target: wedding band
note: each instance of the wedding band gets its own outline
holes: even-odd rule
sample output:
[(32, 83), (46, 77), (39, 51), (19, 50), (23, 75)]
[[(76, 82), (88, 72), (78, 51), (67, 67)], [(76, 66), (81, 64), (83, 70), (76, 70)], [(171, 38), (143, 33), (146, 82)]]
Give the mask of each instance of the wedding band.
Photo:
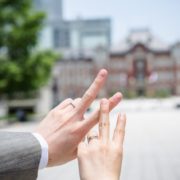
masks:
[(71, 101), (70, 105), (74, 108), (75, 108), (75, 106)]
[(92, 136), (91, 136), (87, 138), (88, 140), (88, 144), (91, 140), (95, 139), (98, 139), (98, 136), (96, 135)]

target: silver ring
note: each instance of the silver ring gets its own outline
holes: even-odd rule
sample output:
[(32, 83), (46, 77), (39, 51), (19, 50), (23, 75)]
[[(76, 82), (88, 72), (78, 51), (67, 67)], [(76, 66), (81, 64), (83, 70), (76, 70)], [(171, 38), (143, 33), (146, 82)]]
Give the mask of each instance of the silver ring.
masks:
[(74, 108), (76, 107), (71, 101), (70, 105)]
[(96, 135), (92, 136), (90, 136), (87, 138), (88, 142), (88, 144), (91, 140), (95, 139), (98, 139), (98, 136)]

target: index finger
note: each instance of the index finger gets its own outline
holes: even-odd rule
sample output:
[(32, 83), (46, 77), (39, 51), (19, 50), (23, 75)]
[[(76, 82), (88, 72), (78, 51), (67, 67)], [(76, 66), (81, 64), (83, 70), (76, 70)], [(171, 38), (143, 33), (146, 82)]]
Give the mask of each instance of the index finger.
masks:
[(81, 114), (85, 112), (96, 97), (98, 93), (104, 84), (106, 80), (108, 72), (104, 69), (100, 70), (100, 71), (96, 77), (94, 81), (89, 88), (85, 93), (82, 98), (81, 102), (79, 104), (76, 108), (77, 112)]

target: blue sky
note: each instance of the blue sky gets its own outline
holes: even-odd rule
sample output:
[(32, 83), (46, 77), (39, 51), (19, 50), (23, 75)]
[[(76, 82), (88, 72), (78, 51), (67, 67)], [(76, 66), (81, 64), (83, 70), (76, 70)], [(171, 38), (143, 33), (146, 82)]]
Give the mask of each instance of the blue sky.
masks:
[(83, 18), (106, 17), (110, 17), (112, 20), (112, 26), (113, 44), (117, 43), (121, 40), (126, 37), (130, 29), (145, 28), (149, 28), (155, 35), (160, 37), (163, 40), (168, 43), (173, 43), (180, 40), (180, 0), (64, 0), (63, 5), (64, 3), (64, 17), (67, 19), (74, 19), (79, 16)]

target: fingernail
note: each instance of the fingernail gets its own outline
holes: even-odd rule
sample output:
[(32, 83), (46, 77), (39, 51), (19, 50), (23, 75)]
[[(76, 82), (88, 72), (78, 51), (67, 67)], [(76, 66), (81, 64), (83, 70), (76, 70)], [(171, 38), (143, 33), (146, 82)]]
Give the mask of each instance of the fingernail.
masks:
[(105, 98), (104, 97), (101, 101), (102, 104), (107, 104), (109, 101)]
[(117, 92), (115, 95), (116, 98), (120, 99), (124, 96), (119, 92)]
[(99, 74), (103, 77), (107, 76), (108, 72), (106, 69), (101, 69), (103, 70), (100, 70)]

